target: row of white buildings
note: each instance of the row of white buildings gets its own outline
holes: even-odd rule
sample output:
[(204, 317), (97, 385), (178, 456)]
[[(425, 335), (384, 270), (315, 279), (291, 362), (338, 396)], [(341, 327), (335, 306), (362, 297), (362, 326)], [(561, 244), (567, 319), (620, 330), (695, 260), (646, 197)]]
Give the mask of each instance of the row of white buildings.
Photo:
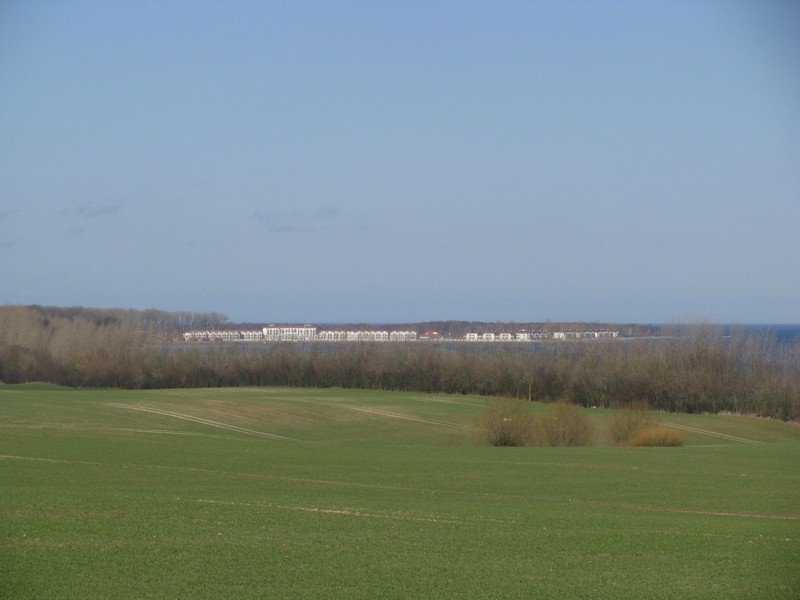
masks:
[(553, 332), (553, 338), (557, 339), (565, 340), (570, 339), (588, 339), (611, 338), (616, 338), (620, 335), (618, 331), (591, 331), (579, 332), (569, 331), (567, 332)]
[(468, 342), (500, 342), (523, 341), (530, 341), (547, 337), (547, 334), (541, 333), (501, 333), (497, 334), (493, 333), (482, 333), (470, 332), (465, 335), (464, 340)]
[[(311, 342), (315, 341), (330, 342), (406, 342), (417, 341), (418, 337), (416, 331), (380, 330), (324, 330), (318, 331), (316, 327), (310, 325), (296, 326), (283, 326), (269, 325), (259, 330), (209, 330), (187, 331), (182, 335), (185, 342), (201, 341), (222, 342)], [(536, 331), (515, 333), (505, 332), (496, 334), (471, 332), (466, 334), (462, 340), (468, 342), (528, 342), (546, 339), (562, 340), (585, 339), (617, 338), (619, 331), (549, 332)], [(442, 336), (435, 332), (428, 332), (419, 339), (426, 340), (444, 340)]]
[(279, 341), (302, 342), (322, 341), (329, 342), (374, 341), (400, 342), (417, 340), (417, 333), (413, 331), (339, 330), (326, 330), (318, 331), (316, 327), (308, 325), (300, 326), (281, 326), (269, 325), (260, 330), (251, 331), (241, 330), (208, 330), (188, 331), (183, 334), (184, 341), (189, 342), (197, 341), (230, 342), (238, 341), (247, 342), (275, 342)]
[(527, 342), (545, 339), (567, 340), (568, 339), (585, 339), (614, 338), (618, 337), (619, 332), (615, 331), (605, 331), (571, 332), (555, 332), (551, 333), (543, 332), (500, 333), (481, 333), (473, 332), (467, 333), (464, 337), (464, 341), (471, 342)]
[(322, 341), (330, 341), (334, 342), (345, 341), (387, 341), (392, 342), (417, 341), (417, 333), (414, 331), (382, 331), (360, 330), (358, 331), (320, 331), (316, 339)]
[(262, 330), (251, 331), (239, 330), (195, 330), (185, 332), (182, 336), (184, 341), (189, 342), (199, 341), (222, 342), (230, 342), (245, 341), (249, 342), (264, 341)]

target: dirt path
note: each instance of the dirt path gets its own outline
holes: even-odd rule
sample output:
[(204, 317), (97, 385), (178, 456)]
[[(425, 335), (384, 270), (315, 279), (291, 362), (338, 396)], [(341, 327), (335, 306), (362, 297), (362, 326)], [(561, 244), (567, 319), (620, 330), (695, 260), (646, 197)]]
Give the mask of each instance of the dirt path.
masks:
[(322, 401), (306, 399), (293, 399), (292, 402), (297, 402), (322, 406), (332, 407), (392, 418), (424, 423), (463, 430), (470, 431), (475, 431), (475, 428), (465, 425), (451, 422), (426, 419), (394, 413), (378, 409), (359, 407), (344, 403), (335, 401)]
[(702, 434), (744, 443), (751, 444), (764, 444), (765, 442), (743, 438), (721, 433), (699, 428), (684, 425), (680, 425), (666, 422), (662, 422), (663, 425), (690, 432)]
[(259, 502), (249, 502), (202, 499), (198, 499), (193, 502), (208, 504), (214, 504), (232, 506), (242, 506), (306, 512), (366, 518), (376, 518), (409, 521), (454, 524), (465, 524), (468, 522), (457, 518), (433, 516), (417, 516), (398, 513), (372, 512), (356, 509), (342, 509), (295, 505)]
[[(420, 516), (391, 512), (372, 512), (359, 509), (343, 509), (279, 504), (277, 503), (198, 499), (194, 502), (235, 506), (247, 506), (290, 510), (347, 516), (364, 517), (459, 524), (479, 523), (518, 523), (512, 519), (494, 519), (489, 517), (465, 519), (449, 516)], [(590, 505), (624, 509), (696, 515), (785, 520), (796, 521), (800, 520), (800, 516), (794, 515), (779, 515), (749, 512), (719, 511), (696, 509), (684, 509), (676, 507), (664, 506), (615, 503), (600, 503), (589, 501), (583, 502), (570, 498), (569, 503)]]
[(52, 430), (90, 432), (94, 432), (110, 434), (121, 433), (140, 433), (145, 434), (168, 435), (199, 437), (205, 437), (219, 439), (230, 439), (231, 436), (196, 432), (180, 431), (157, 429), (126, 428), (122, 427), (97, 427), (73, 425), (38, 424), (15, 424), (11, 425), (0, 425), (0, 429)]
[(62, 459), (57, 459), (37, 457), (10, 455), (0, 455), (0, 460), (6, 460), (29, 461), (62, 464), (77, 464), (84, 465), (101, 466), (105, 467), (110, 466), (104, 463), (93, 461), (85, 461)]
[(343, 408), (355, 411), (387, 417), (424, 423), (453, 428), (461, 430), (473, 431), (476, 430), (472, 427), (456, 423), (426, 419), (399, 414), (377, 409), (372, 409), (342, 404), (336, 404), (337, 407)]

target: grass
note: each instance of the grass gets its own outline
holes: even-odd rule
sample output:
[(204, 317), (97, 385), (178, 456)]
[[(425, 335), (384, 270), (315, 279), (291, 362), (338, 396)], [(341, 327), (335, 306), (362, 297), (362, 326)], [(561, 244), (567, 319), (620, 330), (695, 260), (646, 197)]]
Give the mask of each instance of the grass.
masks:
[[(469, 428), (485, 404), (478, 397), (308, 389), (85, 390), (0, 385), (0, 596), (12, 598), (214, 598), (425, 597), (784, 598), (796, 596), (800, 583), (800, 432), (794, 424), (737, 416), (660, 415), (659, 422), (680, 427), (688, 439), (683, 448), (619, 448), (601, 434), (592, 448), (506, 448), (473, 445)], [(598, 432), (607, 431), (613, 411), (585, 410)]]

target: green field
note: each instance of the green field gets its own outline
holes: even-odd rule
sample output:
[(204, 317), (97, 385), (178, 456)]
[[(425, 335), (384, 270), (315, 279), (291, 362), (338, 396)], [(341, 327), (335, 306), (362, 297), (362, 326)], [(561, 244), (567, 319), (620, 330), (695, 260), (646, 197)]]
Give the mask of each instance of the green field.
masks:
[[(684, 448), (616, 448), (599, 435), (596, 446), (583, 448), (496, 448), (474, 444), (469, 427), (485, 403), (478, 397), (309, 389), (75, 390), (42, 385), (0, 386), (0, 596), (12, 598), (298, 598), (453, 597), (676, 598), (699, 597), (786, 598), (800, 596), (800, 428), (792, 424), (738, 416), (660, 415), (662, 421), (689, 428)], [(586, 410), (601, 432), (611, 411)]]

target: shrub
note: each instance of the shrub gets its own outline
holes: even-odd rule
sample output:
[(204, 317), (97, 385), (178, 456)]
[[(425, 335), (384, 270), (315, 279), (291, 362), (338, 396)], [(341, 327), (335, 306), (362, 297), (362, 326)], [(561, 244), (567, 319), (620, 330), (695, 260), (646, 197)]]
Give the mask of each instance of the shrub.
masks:
[(478, 417), (477, 428), (482, 440), (494, 446), (524, 446), (531, 443), (534, 431), (534, 417), (530, 409), (530, 405), (527, 401), (516, 399), (494, 399), (487, 402), (485, 411)]
[(614, 443), (618, 445), (628, 445), (631, 439), (638, 434), (638, 432), (653, 425), (652, 418), (648, 412), (645, 403), (631, 408), (618, 410), (613, 414), (609, 426), (609, 434)]
[(683, 446), (686, 442), (686, 436), (683, 432), (667, 426), (651, 426), (640, 429), (630, 440), (629, 446), (663, 446), (672, 447)]
[(593, 436), (593, 428), (586, 415), (576, 407), (565, 402), (559, 402), (549, 410), (539, 416), (536, 422), (536, 436), (539, 443), (546, 446), (585, 446), (591, 444)]

